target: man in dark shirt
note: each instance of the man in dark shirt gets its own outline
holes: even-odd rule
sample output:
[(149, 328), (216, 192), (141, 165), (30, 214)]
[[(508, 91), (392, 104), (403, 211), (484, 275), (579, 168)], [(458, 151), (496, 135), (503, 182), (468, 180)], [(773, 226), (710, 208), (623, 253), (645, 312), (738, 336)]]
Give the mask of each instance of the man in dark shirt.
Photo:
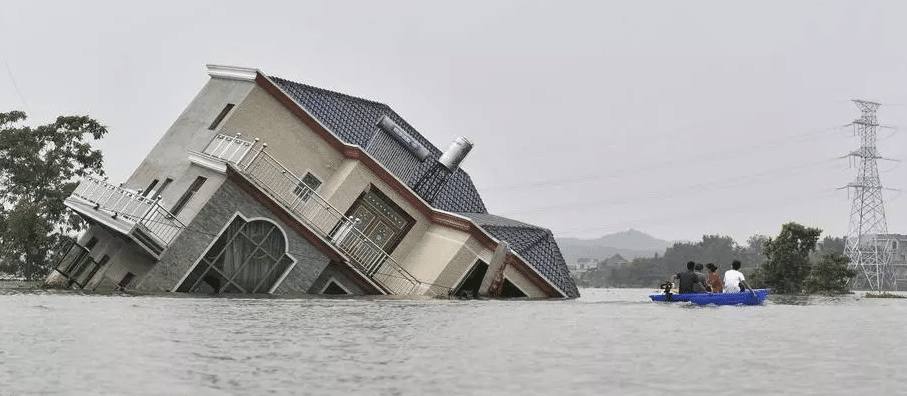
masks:
[(677, 274), (676, 276), (679, 280), (679, 291), (681, 294), (688, 293), (700, 293), (705, 291), (705, 286), (698, 274), (694, 272), (695, 262), (691, 261), (687, 263), (688, 270)]
[(693, 293), (703, 293), (709, 291), (708, 284), (708, 279), (707, 275), (703, 273), (703, 265), (700, 263), (695, 263), (695, 272), (699, 278), (698, 282), (694, 283), (693, 288)]

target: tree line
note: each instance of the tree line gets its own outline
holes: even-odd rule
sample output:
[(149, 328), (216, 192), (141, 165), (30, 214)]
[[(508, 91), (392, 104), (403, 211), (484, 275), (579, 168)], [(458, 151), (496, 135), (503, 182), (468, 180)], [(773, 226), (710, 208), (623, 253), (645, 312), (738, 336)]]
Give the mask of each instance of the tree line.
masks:
[(690, 261), (704, 264), (713, 263), (719, 267), (718, 273), (726, 271), (734, 259), (742, 262), (742, 270), (751, 286), (758, 288), (767, 287), (780, 294), (813, 293), (837, 294), (848, 292), (848, 282), (856, 274), (847, 268), (849, 260), (844, 254), (844, 238), (827, 236), (820, 240), (821, 230), (791, 222), (782, 225), (781, 230), (775, 238), (762, 235), (751, 236), (744, 245), (740, 245), (729, 236), (713, 235), (704, 235), (701, 241), (677, 243), (667, 249), (664, 254), (648, 258), (635, 258), (624, 268), (596, 268), (580, 274), (576, 280), (579, 287), (627, 287), (654, 288), (677, 273), (686, 270), (685, 264)]
[(0, 274), (28, 280), (44, 279), (85, 225), (81, 218), (65, 208), (64, 201), (74, 190), (80, 178), (89, 175), (104, 176), (102, 152), (92, 146), (92, 142), (101, 139), (108, 132), (106, 127), (86, 116), (60, 116), (52, 123), (35, 127), (23, 125), (27, 115), (19, 110), (0, 114)]

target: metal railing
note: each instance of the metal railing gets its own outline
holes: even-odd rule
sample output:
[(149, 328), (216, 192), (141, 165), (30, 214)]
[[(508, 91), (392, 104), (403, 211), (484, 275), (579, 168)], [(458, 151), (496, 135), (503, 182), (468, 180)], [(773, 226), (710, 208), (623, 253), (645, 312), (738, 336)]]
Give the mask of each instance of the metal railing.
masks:
[(239, 170), (264, 187), (265, 191), (282, 203), (301, 220), (318, 232), (352, 260), (362, 271), (394, 294), (407, 295), (423, 292), (428, 289), (428, 285), (422, 283), (407, 271), (379, 246), (364, 234), (353, 220), (345, 216), (296, 176), (261, 148), (256, 154), (241, 162)]
[(203, 151), (203, 153), (219, 159), (234, 163), (239, 163), (252, 148), (255, 143), (258, 139), (254, 141), (248, 141), (240, 139), (242, 134), (238, 133), (234, 136), (230, 136), (221, 134), (217, 134)]
[(112, 211), (123, 217), (137, 222), (152, 206), (156, 204), (156, 201), (143, 196), (138, 192), (125, 189), (111, 184), (105, 181), (88, 176), (86, 176), (74, 190), (73, 195), (80, 197), (96, 204), (97, 207)]
[(183, 224), (159, 204), (160, 199), (150, 199), (143, 196), (138, 192), (125, 189), (87, 175), (74, 190), (73, 195), (94, 203), (96, 209), (102, 209), (112, 212), (114, 217), (119, 217), (126, 221), (134, 223), (156, 239), (158, 243), (165, 247), (170, 244), (181, 229), (186, 228)]
[(78, 285), (80, 289), (85, 287), (86, 283), (93, 277), (100, 267), (98, 263), (89, 255), (89, 250), (86, 248), (73, 242), (65, 255), (60, 260), (56, 268), (60, 273), (70, 281), (70, 285), (74, 284)]

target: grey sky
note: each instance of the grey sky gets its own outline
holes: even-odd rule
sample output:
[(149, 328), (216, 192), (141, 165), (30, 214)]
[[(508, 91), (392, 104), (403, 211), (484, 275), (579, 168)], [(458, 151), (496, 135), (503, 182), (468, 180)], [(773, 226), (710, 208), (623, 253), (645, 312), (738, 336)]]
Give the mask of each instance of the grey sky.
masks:
[[(860, 115), (850, 99), (880, 100), (879, 121), (902, 130), (882, 129), (878, 146), (883, 157), (907, 160), (907, 48), (903, 23), (907, 2), (568, 1), (516, 2), (333, 1), (324, 3), (253, 1), (0, 1), (0, 111), (24, 109), (31, 124), (44, 123), (61, 114), (88, 114), (111, 128), (102, 144), (111, 181), (123, 181), (208, 79), (205, 63), (255, 67), (268, 74), (389, 104), (442, 150), (459, 134), (477, 144), (462, 165), (471, 174), (491, 212), (551, 228), (557, 236), (592, 238), (632, 228), (665, 239), (697, 240), (704, 234), (730, 235), (742, 244), (752, 234), (776, 235), (784, 221), (797, 221), (840, 237), (846, 232), (851, 202), (842, 187), (856, 176), (846, 159), (837, 159), (860, 144), (844, 126)], [(907, 209), (899, 192), (885, 191), (886, 211), (891, 232), (907, 233)], [(881, 162), (883, 185), (906, 190), (907, 163)]]

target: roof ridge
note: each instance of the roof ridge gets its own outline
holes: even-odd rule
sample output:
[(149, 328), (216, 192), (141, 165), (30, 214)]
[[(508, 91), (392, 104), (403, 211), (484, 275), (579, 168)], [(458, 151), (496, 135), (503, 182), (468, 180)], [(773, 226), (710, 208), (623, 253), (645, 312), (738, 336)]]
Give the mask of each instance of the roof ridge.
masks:
[(390, 106), (384, 103), (347, 94), (340, 92), (318, 87), (307, 84), (297, 82), (276, 76), (268, 76), (269, 78), (273, 78), (297, 85), (309, 89), (315, 90), (330, 95), (353, 101), (366, 103), (380, 106), (390, 110)]

